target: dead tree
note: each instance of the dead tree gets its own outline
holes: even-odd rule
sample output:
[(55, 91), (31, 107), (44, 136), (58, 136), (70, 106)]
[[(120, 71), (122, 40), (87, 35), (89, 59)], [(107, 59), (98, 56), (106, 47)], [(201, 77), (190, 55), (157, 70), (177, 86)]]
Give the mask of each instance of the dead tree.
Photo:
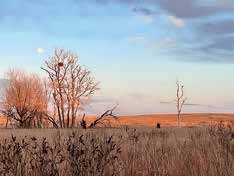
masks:
[(71, 127), (71, 128), (75, 126), (77, 116), (78, 112), (82, 107), (89, 99), (98, 89), (98, 82), (96, 82), (90, 71), (79, 65), (78, 60), (78, 56), (69, 51), (65, 51), (62, 49), (57, 49), (52, 57), (45, 61), (45, 66), (41, 68), (47, 73), (48, 79), (50, 83), (50, 87), (52, 94), (53, 103), (56, 108), (57, 114), (59, 121), (59, 127), (64, 128)]
[(178, 127), (181, 127), (181, 115), (182, 109), (187, 99), (187, 98), (184, 97), (184, 86), (177, 80), (176, 84), (177, 86), (176, 94), (176, 98), (175, 102), (176, 100), (177, 115), (178, 123)]
[(7, 123), (10, 119), (14, 121), (21, 128), (37, 127), (41, 127), (43, 122), (43, 115), (47, 108), (47, 100), (44, 87), (42, 82), (37, 75), (27, 74), (21, 71), (11, 70), (7, 74), (8, 83), (3, 94), (1, 102), (1, 114), (7, 117)]
[(80, 122), (81, 127), (84, 129), (88, 128), (87, 127), (87, 124), (85, 120), (85, 114), (84, 114), (81, 121)]
[(53, 125), (53, 128), (59, 128), (58, 124), (55, 119), (56, 118), (49, 116), (46, 112), (44, 115), (49, 122)]
[(85, 114), (84, 114), (82, 119), (80, 123), (81, 127), (84, 129), (89, 128), (93, 128), (99, 126), (105, 126), (110, 125), (110, 121), (111, 119), (118, 120), (119, 118), (113, 113), (114, 111), (117, 107), (117, 105), (111, 109), (104, 112), (101, 116), (96, 118), (93, 122), (92, 121), (88, 127), (87, 124), (85, 120)]

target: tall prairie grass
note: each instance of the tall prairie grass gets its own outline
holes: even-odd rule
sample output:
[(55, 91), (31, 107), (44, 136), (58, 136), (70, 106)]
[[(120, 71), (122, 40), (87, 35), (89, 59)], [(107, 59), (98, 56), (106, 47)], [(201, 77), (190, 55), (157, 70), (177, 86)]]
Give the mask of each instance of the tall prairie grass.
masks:
[(227, 127), (221, 124), (215, 126), (206, 128), (166, 128), (162, 129), (150, 128), (130, 128), (126, 127), (105, 129), (103, 128), (88, 130), (81, 130), (77, 129), (71, 130), (40, 129), (35, 130), (31, 129), (25, 130), (1, 130), (0, 157), (0, 175), (13, 176), (61, 176), (71, 176), (75, 175), (88, 176), (110, 176), (114, 175), (123, 176), (232, 176), (234, 172), (233, 168), (234, 158), (234, 142), (232, 138), (233, 134), (231, 127)]

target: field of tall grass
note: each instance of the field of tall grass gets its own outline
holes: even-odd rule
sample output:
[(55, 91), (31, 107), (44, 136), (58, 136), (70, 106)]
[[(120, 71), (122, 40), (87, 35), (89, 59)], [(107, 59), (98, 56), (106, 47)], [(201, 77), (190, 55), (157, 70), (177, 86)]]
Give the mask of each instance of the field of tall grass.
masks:
[(90, 176), (169, 176), (232, 176), (234, 172), (233, 168), (234, 158), (234, 145), (232, 128), (224, 125), (221, 122), (219, 125), (202, 128), (203, 127), (183, 128), (167, 127), (159, 129), (151, 127), (141, 127), (136, 128), (124, 126), (117, 128), (101, 128), (85, 130), (77, 129), (4, 129), (0, 130), (0, 175), (13, 176), (71, 176), (75, 175)]

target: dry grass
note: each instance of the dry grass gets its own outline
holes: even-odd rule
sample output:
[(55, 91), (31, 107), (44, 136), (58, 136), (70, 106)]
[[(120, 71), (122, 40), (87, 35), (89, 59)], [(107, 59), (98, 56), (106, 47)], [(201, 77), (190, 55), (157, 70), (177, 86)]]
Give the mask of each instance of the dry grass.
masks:
[(167, 127), (160, 129), (156, 129), (152, 127), (131, 128), (127, 127), (115, 128), (103, 128), (88, 130), (81, 130), (77, 129), (73, 130), (37, 129), (29, 129), (1, 130), (0, 161), (0, 175), (36, 175), (34, 176), (49, 175), (97, 175), (149, 176), (217, 176), (223, 175), (228, 176), (232, 176), (233, 172), (234, 152), (234, 144), (232, 138), (233, 133), (231, 127), (227, 127), (223, 124), (206, 128), (197, 127), (180, 129)]

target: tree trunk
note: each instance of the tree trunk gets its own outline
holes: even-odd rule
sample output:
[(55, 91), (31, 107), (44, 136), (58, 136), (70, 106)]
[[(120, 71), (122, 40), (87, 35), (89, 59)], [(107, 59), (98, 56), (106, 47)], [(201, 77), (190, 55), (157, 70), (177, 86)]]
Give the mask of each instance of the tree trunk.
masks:
[(182, 114), (178, 113), (178, 126), (180, 129), (181, 125), (181, 115)]
[(59, 119), (59, 123), (61, 128), (63, 128), (61, 115), (59, 106), (57, 106), (57, 108)]
[(7, 115), (7, 119), (5, 127), (6, 129), (8, 127), (9, 117)]

